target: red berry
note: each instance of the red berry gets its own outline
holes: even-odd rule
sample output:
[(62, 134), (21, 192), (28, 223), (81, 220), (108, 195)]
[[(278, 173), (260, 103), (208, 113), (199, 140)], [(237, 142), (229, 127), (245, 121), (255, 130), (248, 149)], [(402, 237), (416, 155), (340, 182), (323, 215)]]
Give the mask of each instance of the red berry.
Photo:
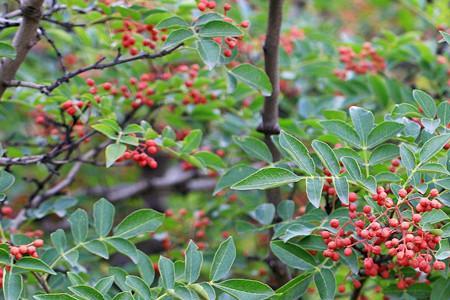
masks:
[(414, 223), (418, 223), (420, 222), (422, 218), (420, 214), (414, 214), (412, 218), (412, 219)]
[(89, 78), (86, 79), (86, 83), (88, 86), (92, 86), (91, 87), (95, 85), (95, 81), (93, 79)]
[(352, 249), (348, 247), (349, 248), (345, 248), (344, 253), (345, 256), (351, 256), (352, 254)]
[(349, 194), (349, 201), (352, 202), (356, 202), (358, 198), (358, 195), (356, 193), (352, 192), (350, 193)]
[(225, 3), (224, 6), (224, 10), (225, 12), (231, 10), (231, 5), (229, 3)]
[(201, 2), (197, 5), (197, 6), (200, 11), (205, 11), (207, 7), (207, 5), (205, 3)]
[(44, 241), (42, 239), (38, 239), (34, 241), (33, 244), (36, 248), (39, 248), (43, 246), (44, 245)]
[(248, 28), (250, 24), (249, 21), (242, 21), (240, 25), (240, 26), (244, 28)]
[(407, 193), (406, 189), (403, 189), (403, 188), (399, 190), (398, 193), (401, 198), (405, 198), (407, 196), (408, 192)]
[(107, 91), (111, 89), (112, 88), (112, 84), (109, 82), (105, 82), (104, 84), (103, 82), (103, 86), (102, 84), (104, 90), (108, 90)]
[(19, 250), (21, 254), (26, 254), (28, 251), (28, 247), (25, 245), (21, 245), (20, 247), (19, 245)]
[(439, 195), (439, 191), (437, 189), (434, 189), (430, 190), (430, 194), (429, 192), (430, 197), (434, 197), (433, 198), (438, 196)]
[(367, 214), (371, 213), (371, 209), (372, 210), (370, 206), (367, 205), (363, 207), (363, 211), (366, 215)]
[(7, 206), (3, 206), (1, 209), (1, 211), (2, 215), (7, 216), (9, 216), (13, 214), (13, 209), (11, 207)]
[(210, 1), (207, 3), (207, 7), (210, 9), (214, 9), (216, 6), (216, 2), (214, 1)]
[(334, 228), (338, 228), (339, 226), (339, 220), (337, 219), (332, 219), (330, 222), (330, 226)]

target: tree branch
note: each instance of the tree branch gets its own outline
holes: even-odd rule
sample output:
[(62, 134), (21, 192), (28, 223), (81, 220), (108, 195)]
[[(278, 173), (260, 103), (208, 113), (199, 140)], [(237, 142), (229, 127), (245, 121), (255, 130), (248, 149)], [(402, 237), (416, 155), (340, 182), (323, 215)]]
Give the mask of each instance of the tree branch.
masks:
[[(270, 0), (269, 9), (269, 15), (267, 24), (266, 39), (263, 47), (265, 63), (265, 70), (272, 84), (272, 92), (270, 96), (265, 97), (262, 113), (262, 122), (258, 127), (258, 131), (264, 133), (265, 137), (265, 142), (271, 152), (274, 163), (280, 159), (280, 153), (270, 136), (279, 134), (280, 130), (278, 121), (279, 111), (278, 105), (279, 89), (279, 46), (282, 18), (283, 0)], [(270, 252), (266, 260), (268, 265), (271, 269), (273, 274), (273, 287), (277, 288), (289, 281), (290, 276), (286, 266), (271, 252)], [(267, 201), (275, 205), (281, 202), (281, 193), (279, 188), (266, 190), (266, 195)]]
[(16, 51), (16, 55), (14, 59), (9, 58), (5, 58), (1, 61), (0, 68), (0, 100), (7, 87), (4, 83), (13, 79), (14, 79), (18, 69), (25, 59), (29, 51), (33, 46), (36, 40), (38, 26), (42, 14), (41, 9), (44, 0), (22, 0), (21, 3), (22, 21), (14, 38), (12, 43)]
[[(262, 113), (262, 121), (257, 130), (265, 134), (265, 141), (271, 152), (272, 153), (273, 161), (278, 161), (280, 158), (280, 153), (270, 137), (273, 135), (279, 134), (280, 130), (278, 122), (278, 115), (279, 77), (279, 45), (282, 17), (283, 0), (270, 0), (268, 23), (265, 42), (263, 47), (265, 62), (265, 70), (272, 84), (272, 95), (265, 97), (264, 105)], [(271, 189), (266, 192), (268, 201), (276, 205), (281, 201), (280, 189)]]
[(172, 48), (164, 50), (154, 54), (146, 53), (141, 53), (137, 55), (121, 59), (119, 54), (110, 62), (103, 63), (106, 59), (104, 56), (92, 64), (68, 73), (54, 81), (52, 84), (46, 85), (27, 82), (17, 81), (13, 80), (4, 82), (4, 85), (11, 87), (23, 87), (37, 89), (43, 94), (50, 95), (53, 90), (57, 88), (61, 85), (68, 82), (73, 78), (83, 73), (93, 70), (100, 70), (108, 68), (138, 60), (153, 59), (163, 57), (173, 52), (179, 48), (183, 46), (183, 44), (179, 44)]

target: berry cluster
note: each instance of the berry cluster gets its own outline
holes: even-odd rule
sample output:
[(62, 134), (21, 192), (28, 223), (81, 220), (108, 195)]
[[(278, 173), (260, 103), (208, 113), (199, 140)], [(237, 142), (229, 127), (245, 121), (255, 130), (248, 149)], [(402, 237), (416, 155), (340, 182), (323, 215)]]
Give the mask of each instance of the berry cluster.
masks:
[[(122, 27), (117, 30), (116, 29), (116, 33), (122, 33), (121, 42), (122, 47), (128, 50), (129, 54), (133, 56), (139, 54), (139, 46), (150, 49), (152, 50), (156, 48), (156, 43), (159, 41), (164, 41), (168, 38), (165, 34), (161, 34), (166, 30), (158, 31), (153, 24), (144, 24), (137, 22), (129, 20), (125, 20)], [(142, 40), (142, 45), (136, 45), (136, 40)], [(139, 38), (135, 37), (139, 34)]]
[(363, 263), (364, 269), (361, 273), (367, 276), (380, 276), (386, 279), (394, 275), (398, 280), (398, 288), (406, 288), (417, 280), (410, 277), (404, 278), (403, 273), (398, 270), (404, 267), (411, 267), (416, 270), (417, 274), (428, 274), (433, 270), (443, 270), (447, 267), (445, 263), (434, 258), (434, 252), (441, 239), (437, 232), (432, 230), (425, 230), (420, 223), (422, 219), (422, 213), (441, 208), (442, 204), (435, 198), (440, 195), (437, 189), (431, 189), (427, 196), (418, 197), (417, 192), (411, 187), (398, 190), (398, 202), (392, 200), (395, 194), (393, 190), (379, 186), (376, 194), (371, 195), (371, 199), (382, 209), (374, 208), (368, 205), (360, 206), (357, 202), (358, 198), (355, 193), (349, 198), (350, 202), (346, 207), (348, 208), (349, 220), (343, 223), (338, 219), (332, 219), (329, 223), (333, 230), (327, 230), (321, 231), (321, 235), (328, 248), (322, 252), (324, 256), (336, 261), (340, 259), (341, 255), (351, 256), (355, 251), (363, 255)]
[(36, 239), (38, 240), (35, 240), (31, 243), (26, 245), (14, 246), (10, 246), (9, 252), (16, 260), (20, 260), (24, 255), (28, 255), (35, 258), (39, 257), (37, 253), (37, 248), (43, 247), (44, 243), (45, 242), (41, 239)]
[[(242, 37), (226, 37), (224, 38), (218, 37), (212, 39), (221, 46), (227, 46), (227, 48), (224, 47), (223, 54), (226, 57), (231, 57), (233, 54), (233, 49), (235, 49)], [(208, 9), (212, 10), (216, 9), (217, 5), (215, 1), (201, 0), (200, 1), (197, 6), (200, 11), (204, 12)], [(231, 4), (225, 3), (223, 7), (224, 13), (225, 16), (223, 20), (227, 22), (233, 23), (234, 20), (226, 16), (228, 11), (232, 9)], [(245, 29), (250, 26), (250, 21), (243, 21), (237, 25)]]
[(127, 150), (116, 162), (121, 162), (127, 160), (132, 160), (136, 162), (140, 167), (144, 167), (148, 166), (152, 169), (157, 169), (158, 165), (155, 159), (150, 155), (156, 155), (159, 150), (158, 146), (156, 142), (152, 140), (147, 140), (141, 144), (133, 150)]
[(386, 65), (384, 58), (380, 56), (369, 42), (363, 43), (363, 47), (360, 53), (355, 53), (352, 48), (348, 47), (341, 47), (338, 49), (340, 57), (340, 61), (345, 64), (345, 69), (341, 70), (342, 69), (335, 70), (335, 75), (339, 78), (343, 80), (347, 79), (350, 72), (357, 74), (365, 74), (369, 72), (374, 73), (381, 72), (385, 69)]
[(79, 111), (83, 108), (84, 104), (83, 101), (75, 100), (68, 100), (66, 101), (60, 105), (61, 109), (71, 116), (74, 116)]

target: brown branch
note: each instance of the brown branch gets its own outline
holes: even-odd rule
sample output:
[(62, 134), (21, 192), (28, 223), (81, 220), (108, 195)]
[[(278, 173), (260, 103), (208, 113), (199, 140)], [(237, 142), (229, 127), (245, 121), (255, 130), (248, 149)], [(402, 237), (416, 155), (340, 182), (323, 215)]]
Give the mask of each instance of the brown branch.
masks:
[(45, 38), (53, 49), (56, 55), (62, 71), (64, 74), (67, 71), (63, 61), (63, 56), (60, 50), (57, 48), (55, 43), (52, 38), (49, 37), (46, 31), (43, 27), (40, 27), (39, 29), (42, 36), (45, 37)]
[(21, 3), (22, 21), (14, 37), (12, 45), (13, 45), (16, 51), (16, 55), (14, 59), (9, 58), (5, 58), (1, 61), (0, 68), (0, 100), (7, 87), (4, 83), (14, 79), (16, 73), (20, 66), (24, 61), (29, 51), (33, 46), (36, 40), (38, 26), (42, 14), (41, 9), (44, 0), (22, 0)]
[[(280, 129), (278, 121), (279, 115), (278, 101), (279, 93), (279, 47), (282, 18), (283, 0), (270, 0), (269, 9), (269, 14), (265, 42), (263, 47), (265, 64), (265, 71), (269, 78), (272, 85), (272, 92), (270, 96), (265, 97), (262, 113), (262, 121), (257, 130), (265, 135), (265, 142), (271, 152), (274, 163), (280, 159), (280, 152), (272, 140), (272, 135), (276, 135), (280, 133)], [(272, 269), (273, 287), (278, 288), (290, 280), (290, 276), (287, 268), (271, 251), (266, 260), (268, 266)], [(275, 205), (281, 202), (281, 193), (279, 188), (266, 190), (266, 195), (267, 201)]]
[(50, 287), (49, 286), (46, 280), (38, 274), (36, 272), (32, 272), (32, 273), (37, 280), (39, 284), (46, 293), (51, 293)]
[[(280, 153), (270, 136), (279, 134), (280, 130), (278, 122), (278, 115), (279, 77), (279, 45), (282, 17), (283, 0), (270, 0), (268, 23), (265, 42), (263, 47), (265, 62), (265, 70), (272, 84), (272, 92), (270, 96), (265, 97), (264, 106), (262, 112), (262, 121), (257, 130), (265, 134), (265, 141), (271, 152), (274, 162), (280, 160)], [(268, 190), (266, 194), (269, 202), (277, 205), (281, 200), (280, 190), (277, 188)]]
[(118, 201), (125, 200), (144, 193), (153, 189), (163, 190), (164, 189), (170, 189), (176, 187), (180, 190), (180, 185), (185, 186), (186, 190), (195, 191), (213, 190), (215, 186), (216, 180), (211, 178), (201, 178), (203, 177), (196, 178), (197, 173), (184, 171), (179, 167), (173, 167), (165, 172), (164, 176), (150, 179), (146, 178), (131, 184), (123, 184), (112, 187), (95, 187), (90, 189), (78, 191), (81, 194), (95, 197), (100, 196), (104, 197), (113, 202)]
[(46, 85), (27, 82), (17, 81), (7, 81), (3, 83), (9, 87), (23, 87), (36, 89), (40, 90), (42, 94), (50, 95), (53, 90), (57, 88), (61, 85), (68, 82), (73, 78), (83, 73), (93, 70), (100, 70), (131, 62), (139, 60), (154, 59), (158, 58), (163, 57), (173, 52), (179, 48), (183, 46), (183, 44), (179, 44), (172, 48), (163, 50), (159, 52), (154, 54), (146, 53), (141, 53), (137, 55), (125, 58), (121, 58), (120, 53), (110, 62), (104, 63), (105, 59), (107, 58), (103, 57), (92, 64), (68, 73), (54, 81), (52, 84)]

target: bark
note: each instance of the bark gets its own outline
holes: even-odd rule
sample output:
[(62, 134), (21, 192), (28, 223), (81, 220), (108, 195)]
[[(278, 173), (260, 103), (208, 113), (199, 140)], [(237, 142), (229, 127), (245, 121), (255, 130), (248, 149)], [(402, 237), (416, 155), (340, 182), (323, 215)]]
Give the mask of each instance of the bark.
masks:
[(0, 68), (0, 100), (7, 87), (4, 83), (14, 79), (17, 72), (20, 66), (24, 61), (30, 49), (33, 47), (37, 40), (37, 31), (39, 26), (39, 22), (42, 15), (42, 10), (43, 0), (22, 0), (20, 9), (22, 13), (22, 20), (12, 44), (16, 51), (16, 55), (14, 59), (9, 58), (5, 58), (1, 61)]
[[(280, 152), (270, 137), (280, 134), (279, 119), (279, 114), (278, 99), (280, 91), (279, 82), (279, 47), (282, 18), (283, 0), (270, 0), (268, 21), (267, 25), (266, 38), (263, 48), (264, 52), (265, 66), (265, 70), (269, 78), (272, 85), (272, 92), (270, 96), (265, 97), (262, 113), (262, 122), (258, 127), (258, 131), (264, 133), (265, 137), (265, 142), (272, 154), (273, 162), (280, 160)], [(271, 251), (266, 260), (272, 272), (271, 284), (273, 288), (278, 288), (288, 281), (290, 278), (287, 268)], [(281, 193), (279, 188), (266, 190), (266, 195), (267, 201), (276, 205), (281, 202)]]
[[(265, 63), (265, 70), (272, 84), (272, 95), (265, 97), (263, 110), (262, 113), (262, 121), (257, 130), (265, 134), (265, 141), (271, 152), (274, 162), (280, 160), (280, 153), (270, 136), (279, 134), (280, 130), (279, 125), (279, 114), (278, 99), (280, 90), (279, 83), (279, 44), (282, 19), (283, 0), (270, 0), (269, 12), (266, 35), (266, 39), (263, 47)], [(281, 200), (280, 190), (278, 188), (267, 190), (266, 195), (269, 202), (277, 205)]]

